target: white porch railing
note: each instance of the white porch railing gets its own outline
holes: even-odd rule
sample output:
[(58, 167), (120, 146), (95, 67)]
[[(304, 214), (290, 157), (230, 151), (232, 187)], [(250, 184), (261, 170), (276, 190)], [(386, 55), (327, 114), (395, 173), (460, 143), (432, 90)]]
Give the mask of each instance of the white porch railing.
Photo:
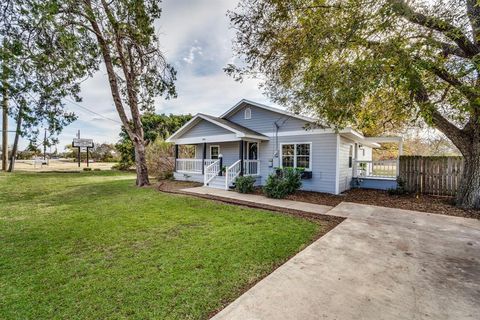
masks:
[(196, 173), (202, 173), (202, 159), (176, 159), (176, 170), (177, 172)]
[(372, 161), (354, 160), (353, 167), (353, 177), (364, 178), (372, 177), (383, 178), (390, 178), (395, 179), (398, 175), (398, 171), (399, 167), (398, 164), (398, 160), (390, 160)]
[(215, 160), (214, 162), (209, 165), (205, 167), (204, 178), (204, 185), (206, 185), (216, 176), (217, 176), (220, 171), (220, 160)]
[[(197, 173), (202, 174), (202, 159), (191, 159), (187, 158), (183, 159), (179, 158), (180, 159), (176, 159), (176, 172), (185, 173)], [(218, 160), (216, 159), (205, 159), (203, 163), (204, 166), (208, 166)]]
[(204, 165), (207, 166), (208, 166), (218, 160), (219, 159), (205, 159), (204, 161)]
[(245, 176), (254, 175), (259, 175), (260, 173), (260, 161), (258, 160), (244, 160), (244, 174)]
[(225, 189), (228, 189), (230, 185), (235, 179), (236, 177), (240, 175), (241, 164), (241, 160), (239, 160), (232, 164), (231, 166), (227, 167), (225, 175)]

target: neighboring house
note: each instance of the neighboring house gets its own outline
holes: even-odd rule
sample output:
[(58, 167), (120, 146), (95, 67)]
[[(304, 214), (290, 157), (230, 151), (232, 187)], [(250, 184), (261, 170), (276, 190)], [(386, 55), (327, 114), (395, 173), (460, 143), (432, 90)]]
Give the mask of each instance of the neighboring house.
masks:
[[(352, 179), (359, 177), (358, 184), (370, 187), (385, 189), (396, 185), (395, 181), (397, 166), (397, 160), (382, 163), (372, 162), (372, 148), (380, 147), (375, 138), (366, 138), (360, 133), (350, 128), (343, 129), (337, 132), (330, 128), (318, 127), (315, 119), (295, 114), (246, 100), (242, 100), (219, 117), (199, 113), (166, 140), (176, 144), (175, 179), (200, 182), (207, 186), (226, 189), (230, 188), (237, 176), (248, 175), (257, 177), (257, 185), (264, 184), (268, 175), (275, 172), (277, 167), (292, 167), (303, 168), (306, 172), (302, 181), (302, 189), (306, 190), (338, 194), (352, 187)], [(178, 159), (178, 148), (182, 145), (195, 145), (195, 157), (191, 159)], [(401, 142), (400, 138), (379, 137), (380, 142)]]

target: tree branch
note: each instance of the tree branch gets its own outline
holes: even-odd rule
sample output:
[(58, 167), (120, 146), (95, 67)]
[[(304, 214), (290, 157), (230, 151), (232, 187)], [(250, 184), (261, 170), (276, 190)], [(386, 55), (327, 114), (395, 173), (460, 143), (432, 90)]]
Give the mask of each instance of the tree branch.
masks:
[(476, 1), (478, 0), (466, 0), (467, 14), (468, 18), (469, 18), (472, 29), (475, 44), (478, 44), (478, 38), (480, 35), (480, 4)]
[(412, 23), (434, 30), (441, 33), (448, 38), (456, 43), (464, 52), (470, 58), (480, 53), (480, 49), (476, 44), (471, 42), (469, 38), (458, 28), (446, 21), (433, 17), (429, 17), (421, 13), (414, 11), (404, 0), (386, 0), (391, 4), (394, 11), (399, 15), (403, 17)]
[(432, 123), (450, 139), (461, 151), (468, 149), (468, 142), (466, 142), (465, 135), (463, 131), (452, 123), (441, 114), (430, 100), (429, 95), (425, 86), (419, 75), (415, 73), (412, 80), (413, 88), (413, 97), (419, 105), (421, 112), (431, 117)]

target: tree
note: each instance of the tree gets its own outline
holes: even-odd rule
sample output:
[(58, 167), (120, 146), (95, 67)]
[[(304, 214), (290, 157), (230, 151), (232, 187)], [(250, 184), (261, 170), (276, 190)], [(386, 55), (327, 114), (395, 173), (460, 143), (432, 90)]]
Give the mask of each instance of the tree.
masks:
[[(145, 145), (147, 145), (157, 140), (165, 140), (193, 117), (189, 114), (185, 115), (174, 115), (172, 114), (168, 115), (162, 114), (146, 113), (140, 118), (144, 129)], [(120, 139), (115, 148), (120, 152), (120, 168), (130, 168), (134, 162), (134, 147), (131, 139), (123, 126), (120, 135)]]
[(81, 52), (91, 47), (91, 43), (83, 39), (76, 41), (68, 36), (64, 28), (60, 28), (52, 22), (51, 8), (36, 0), (3, 1), (0, 6), (0, 37), (1, 41), (0, 52), (0, 62), (2, 66), (1, 92), (9, 113), (16, 120), (14, 142), (11, 154), (11, 159), (8, 171), (12, 171), (18, 148), (19, 136), (27, 137), (31, 143), (36, 143), (40, 126), (48, 128), (48, 135), (47, 140), (41, 143), (48, 144), (54, 143), (57, 135), (61, 132), (64, 127), (76, 119), (75, 114), (65, 111), (63, 97), (70, 96), (79, 102), (79, 82), (93, 70), (97, 67), (96, 61)]
[[(237, 30), (235, 45), (236, 54), (245, 62), (243, 66), (227, 66), (226, 71), (240, 79), (244, 76), (261, 76), (264, 80), (265, 91), (276, 101), (294, 110), (313, 113), (337, 128), (350, 125), (361, 129), (366, 117), (368, 123), (392, 121), (412, 121), (419, 119), (443, 132), (461, 152), (465, 160), (463, 181), (457, 195), (457, 205), (467, 208), (480, 208), (480, 79), (478, 75), (480, 68), (480, 7), (476, 0), (453, 0), (449, 1), (357, 0), (333, 1), (311, 0), (241, 0), (236, 11), (229, 14), (232, 24)], [(372, 101), (377, 101), (374, 106), (381, 106), (381, 112), (372, 111)]]
[[(47, 0), (47, 5), (54, 9), (59, 26), (68, 26), (77, 31), (71, 35), (77, 39), (80, 32), (88, 31), (84, 36), (96, 42), (98, 50), (84, 53), (93, 54), (99, 52), (106, 69), (109, 84), (114, 104), (126, 132), (134, 146), (137, 177), (136, 186), (144, 186), (149, 184), (148, 173), (145, 156), (145, 138), (141, 118), (141, 111), (153, 111), (154, 98), (163, 95), (168, 98), (176, 96), (174, 82), (176, 74), (172, 66), (167, 63), (159, 48), (158, 39), (155, 34), (154, 22), (159, 19), (161, 14), (160, 1), (154, 0), (115, 0), (111, 1), (73, 0)], [(130, 118), (127, 114), (129, 110)]]
[(107, 143), (102, 143), (100, 144), (95, 144), (93, 149), (92, 147), (91, 152), (91, 158), (95, 160), (95, 161), (106, 162), (114, 162), (118, 160), (117, 151), (115, 147), (115, 145)]

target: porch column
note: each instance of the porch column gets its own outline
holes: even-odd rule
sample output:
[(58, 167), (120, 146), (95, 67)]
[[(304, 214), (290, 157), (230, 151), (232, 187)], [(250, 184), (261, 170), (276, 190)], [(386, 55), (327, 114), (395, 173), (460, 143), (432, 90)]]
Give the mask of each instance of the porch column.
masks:
[(177, 168), (177, 161), (179, 154), (179, 145), (177, 144), (175, 144), (175, 148), (174, 155), (175, 159), (174, 164), (174, 172), (176, 172)]
[(243, 176), (244, 174), (244, 142), (245, 141), (241, 140), (239, 142), (239, 151), (240, 165), (240, 176)]
[(202, 175), (204, 175), (205, 165), (204, 165), (205, 163), (207, 147), (207, 145), (204, 141), (203, 145), (202, 162)]

